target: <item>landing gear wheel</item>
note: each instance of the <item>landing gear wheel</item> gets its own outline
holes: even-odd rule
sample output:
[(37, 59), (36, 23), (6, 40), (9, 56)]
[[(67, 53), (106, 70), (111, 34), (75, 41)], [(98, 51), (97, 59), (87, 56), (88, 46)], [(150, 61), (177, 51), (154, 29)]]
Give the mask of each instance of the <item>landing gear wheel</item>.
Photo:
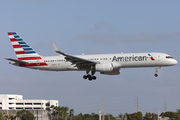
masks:
[(154, 74), (155, 77), (158, 77), (158, 74)]
[(87, 79), (87, 76), (85, 75), (82, 77), (85, 79)]
[(87, 77), (88, 79), (91, 78), (91, 75), (88, 74)]
[(89, 78), (88, 76), (88, 80), (91, 81), (92, 79), (91, 75)]
[(96, 80), (96, 76), (93, 76), (92, 79), (95, 80)]

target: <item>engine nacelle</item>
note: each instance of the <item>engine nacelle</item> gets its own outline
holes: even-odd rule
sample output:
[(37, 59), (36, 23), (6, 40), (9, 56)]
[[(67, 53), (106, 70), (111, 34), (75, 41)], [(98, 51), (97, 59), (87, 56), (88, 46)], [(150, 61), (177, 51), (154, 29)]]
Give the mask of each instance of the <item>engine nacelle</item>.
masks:
[(113, 71), (113, 64), (111, 63), (103, 63), (101, 64), (96, 64), (95, 69), (96, 71), (103, 72), (108, 72)]
[(100, 72), (101, 74), (110, 75), (119, 75), (120, 73), (120, 68), (118, 69), (113, 69), (113, 71), (105, 72)]

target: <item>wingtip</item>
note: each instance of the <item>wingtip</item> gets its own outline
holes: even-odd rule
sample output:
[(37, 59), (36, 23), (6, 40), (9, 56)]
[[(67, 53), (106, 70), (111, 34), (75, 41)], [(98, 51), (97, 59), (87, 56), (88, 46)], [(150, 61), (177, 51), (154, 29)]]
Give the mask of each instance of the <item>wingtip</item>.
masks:
[(52, 42), (54, 49), (56, 52), (59, 51), (59, 50), (55, 44), (56, 43)]

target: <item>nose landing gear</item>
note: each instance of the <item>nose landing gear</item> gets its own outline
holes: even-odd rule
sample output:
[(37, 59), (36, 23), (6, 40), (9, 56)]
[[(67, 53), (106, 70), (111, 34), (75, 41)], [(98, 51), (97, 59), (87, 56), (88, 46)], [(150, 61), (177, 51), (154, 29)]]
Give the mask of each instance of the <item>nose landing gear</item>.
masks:
[(153, 75), (156, 77), (158, 77), (158, 74), (156, 73)]
[(158, 77), (158, 73), (157, 75), (158, 72), (158, 69), (162, 68), (160, 67), (156, 67), (156, 70), (154, 76), (157, 77)]

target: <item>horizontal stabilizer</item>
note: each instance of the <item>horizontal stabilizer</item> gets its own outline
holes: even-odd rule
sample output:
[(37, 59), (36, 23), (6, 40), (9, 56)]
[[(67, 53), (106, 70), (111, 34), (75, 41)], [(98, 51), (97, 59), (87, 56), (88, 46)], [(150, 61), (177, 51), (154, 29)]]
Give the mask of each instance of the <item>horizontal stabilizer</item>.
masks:
[(5, 59), (16, 63), (23, 64), (29, 64), (29, 62), (22, 61), (10, 58), (5, 58)]

